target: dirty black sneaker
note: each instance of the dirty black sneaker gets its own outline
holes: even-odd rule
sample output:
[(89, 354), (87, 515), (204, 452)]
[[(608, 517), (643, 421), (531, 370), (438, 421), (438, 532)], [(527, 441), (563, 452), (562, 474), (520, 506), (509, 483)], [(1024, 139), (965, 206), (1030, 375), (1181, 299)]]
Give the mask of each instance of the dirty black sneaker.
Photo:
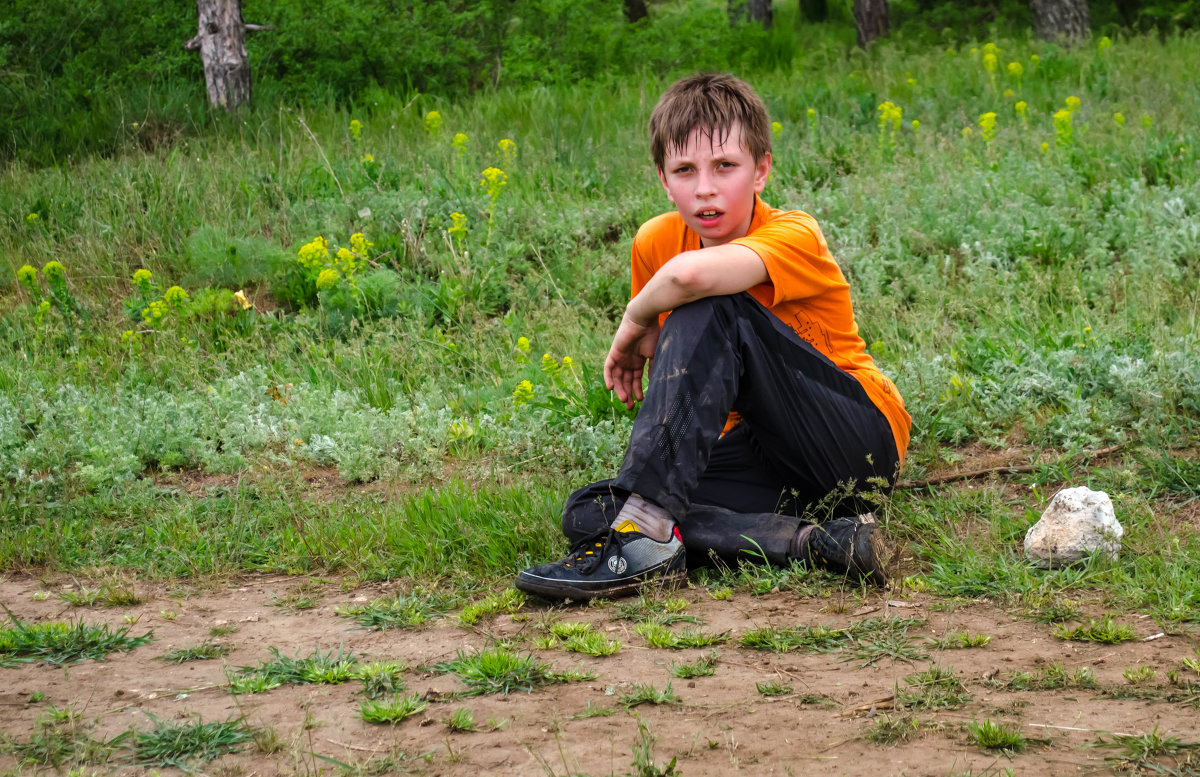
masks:
[(886, 548), (871, 513), (861, 516), (840, 518), (819, 524), (802, 527), (797, 533), (789, 552), (792, 558), (857, 582), (865, 582), (881, 587), (887, 584), (886, 561)]
[(518, 589), (549, 599), (586, 600), (599, 597), (616, 597), (632, 594), (648, 585), (668, 585), (684, 581), (686, 577), (686, 554), (677, 525), (668, 542), (659, 542), (641, 533), (632, 522), (626, 521), (618, 528), (604, 528), (578, 542), (565, 559), (536, 566), (518, 573), (515, 584)]

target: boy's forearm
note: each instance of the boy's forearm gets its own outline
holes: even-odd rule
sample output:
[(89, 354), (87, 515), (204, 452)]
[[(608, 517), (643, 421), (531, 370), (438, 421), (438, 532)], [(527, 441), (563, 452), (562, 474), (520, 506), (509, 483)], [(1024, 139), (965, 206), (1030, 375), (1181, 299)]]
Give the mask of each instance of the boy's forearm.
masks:
[(657, 272), (628, 305), (625, 316), (638, 324), (648, 325), (662, 313), (692, 301), (711, 296), (737, 293), (769, 281), (766, 268), (758, 254), (743, 245), (722, 245), (682, 253), (671, 259)]

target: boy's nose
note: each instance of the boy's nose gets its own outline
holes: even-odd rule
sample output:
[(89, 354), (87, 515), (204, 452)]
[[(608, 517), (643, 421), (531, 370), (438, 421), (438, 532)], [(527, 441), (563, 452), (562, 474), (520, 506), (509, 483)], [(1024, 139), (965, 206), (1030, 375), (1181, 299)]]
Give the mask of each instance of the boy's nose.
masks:
[(709, 174), (702, 172), (697, 177), (696, 195), (701, 196), (711, 195), (715, 193), (715, 189), (713, 177)]

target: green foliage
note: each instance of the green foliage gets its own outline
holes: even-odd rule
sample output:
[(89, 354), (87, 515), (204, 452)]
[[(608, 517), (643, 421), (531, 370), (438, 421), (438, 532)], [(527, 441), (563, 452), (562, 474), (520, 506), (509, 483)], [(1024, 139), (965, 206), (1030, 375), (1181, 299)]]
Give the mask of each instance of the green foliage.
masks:
[(671, 665), (671, 676), (683, 679), (693, 679), (698, 677), (713, 676), (719, 658), (715, 649), (707, 655), (701, 657), (694, 662), (677, 664), (673, 661)]
[(21, 663), (43, 661), (53, 664), (71, 663), (86, 660), (101, 660), (111, 652), (126, 652), (151, 642), (152, 631), (137, 637), (128, 636), (131, 626), (114, 630), (106, 624), (88, 625), (81, 621), (71, 622), (23, 623), (6, 608), (11, 625), (0, 630), (0, 667), (11, 667)]
[(374, 630), (382, 630), (394, 628), (417, 628), (430, 620), (443, 617), (461, 601), (454, 593), (430, 592), (418, 588), (406, 594), (399, 594), (390, 598), (378, 599), (368, 604), (337, 606), (334, 611), (339, 615), (353, 619), (359, 626)]
[(403, 697), (397, 695), (388, 700), (371, 700), (359, 702), (360, 718), (366, 722), (379, 724), (385, 723), (394, 725), (413, 715), (417, 714), (428, 707), (428, 702), (422, 700), (418, 693)]
[(1063, 626), (1057, 627), (1053, 632), (1056, 637), (1066, 640), (1098, 642), (1108, 644), (1116, 644), (1136, 639), (1136, 633), (1130, 626), (1114, 621), (1111, 616), (1107, 616), (1100, 621), (1091, 620), (1086, 624), (1081, 624), (1073, 629)]
[(285, 684), (339, 684), (360, 678), (361, 668), (355, 655), (340, 648), (336, 653), (331, 650), (323, 653), (318, 647), (310, 656), (290, 658), (283, 655), (273, 646), (270, 650), (274, 658), (255, 667), (243, 666), (229, 671), (230, 691), (236, 694), (249, 694), (265, 692)]
[(193, 646), (172, 649), (159, 658), (163, 660), (175, 663), (182, 663), (200, 660), (209, 660), (222, 657), (232, 649), (229, 644), (215, 643), (210, 640)]
[(583, 677), (566, 673), (556, 673), (546, 664), (540, 663), (530, 656), (522, 656), (502, 647), (495, 647), (468, 654), (460, 651), (454, 660), (439, 664), (434, 668), (439, 672), (453, 674), (469, 688), (471, 694), (499, 693), (504, 694), (520, 691), (530, 692), (536, 687), (562, 682), (577, 681)]
[(923, 671), (904, 677), (905, 687), (896, 689), (896, 703), (910, 709), (928, 710), (945, 709), (957, 709), (972, 699), (972, 695), (961, 680), (955, 674), (953, 670), (934, 665)]
[(986, 749), (1016, 753), (1024, 751), (1027, 745), (1027, 739), (1020, 734), (1018, 727), (1008, 724), (995, 722), (989, 719), (982, 722), (974, 721), (967, 724), (967, 728), (975, 743)]
[(237, 752), (245, 742), (252, 741), (254, 732), (240, 718), (219, 722), (205, 723), (198, 719), (192, 722), (182, 723), (160, 720), (147, 712), (155, 726), (149, 731), (135, 734), (133, 744), (134, 758), (139, 765), (153, 767), (171, 766), (187, 771), (198, 762), (207, 762), (226, 753)]
[(679, 699), (674, 693), (671, 682), (669, 680), (661, 691), (648, 684), (637, 682), (631, 683), (627, 691), (621, 693), (621, 700), (627, 710), (642, 704), (650, 704), (657, 705), (678, 703)]

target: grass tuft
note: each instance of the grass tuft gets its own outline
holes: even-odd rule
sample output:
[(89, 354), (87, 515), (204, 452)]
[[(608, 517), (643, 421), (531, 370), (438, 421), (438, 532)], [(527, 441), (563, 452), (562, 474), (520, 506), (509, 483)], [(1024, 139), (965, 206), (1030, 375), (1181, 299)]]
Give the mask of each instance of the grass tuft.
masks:
[(989, 719), (981, 723), (974, 721), (967, 724), (968, 731), (976, 744), (986, 749), (1015, 753), (1024, 751), (1027, 745), (1027, 741), (1013, 725), (1002, 723), (998, 723)]
[(486, 618), (490, 618), (502, 614), (510, 614), (518, 612), (525, 605), (526, 597), (522, 592), (514, 588), (509, 588), (497, 593), (490, 594), (480, 601), (469, 605), (465, 607), (459, 617), (460, 622), (464, 625), (471, 626)]
[(621, 700), (627, 710), (643, 704), (650, 704), (657, 705), (678, 703), (679, 699), (673, 691), (672, 685), (670, 680), (660, 692), (652, 685), (638, 682), (632, 683), (627, 691), (622, 694)]
[(1099, 621), (1091, 620), (1086, 624), (1082, 624), (1072, 629), (1065, 626), (1061, 626), (1053, 630), (1053, 636), (1064, 640), (1094, 642), (1108, 644), (1117, 644), (1135, 639), (1137, 634), (1130, 626), (1116, 622), (1109, 615)]
[(161, 656), (160, 660), (178, 663), (219, 658), (228, 654), (232, 649), (231, 645), (206, 641), (198, 645), (170, 650)]
[(205, 723), (200, 720), (181, 724), (170, 721), (163, 721), (148, 713), (155, 727), (147, 732), (136, 733), (134, 740), (134, 759), (140, 766), (161, 767), (172, 766), (188, 772), (196, 762), (206, 762), (224, 754), (238, 751), (245, 742), (252, 741), (254, 737), (253, 731), (239, 718), (220, 722)]
[(671, 676), (682, 679), (693, 679), (699, 677), (711, 676), (715, 674), (715, 668), (718, 661), (717, 651), (713, 650), (708, 655), (704, 656), (691, 663), (677, 664), (672, 661), (671, 670)]
[(680, 650), (681, 649), (707, 647), (725, 642), (728, 638), (727, 633), (717, 634), (711, 634), (698, 627), (691, 627), (675, 632), (660, 623), (653, 621), (646, 621), (635, 626), (634, 630), (647, 641), (648, 646), (652, 648)]
[(782, 683), (777, 680), (773, 679), (755, 683), (756, 692), (765, 697), (783, 696), (790, 695), (794, 692), (792, 683)]
[(418, 693), (402, 697), (397, 695), (387, 700), (368, 700), (359, 703), (359, 710), (361, 719), (369, 723), (394, 725), (422, 711), (428, 707), (428, 702), (421, 699)]
[(364, 605), (337, 606), (334, 611), (339, 615), (353, 619), (358, 626), (373, 630), (384, 630), (398, 628), (417, 628), (431, 620), (443, 617), (462, 601), (455, 594), (429, 593), (419, 590), (411, 593), (377, 600)]
[(922, 723), (917, 716), (906, 713), (891, 714), (880, 714), (865, 733), (864, 738), (870, 743), (883, 745), (893, 745), (905, 743), (920, 735)]
[(152, 631), (136, 637), (129, 636), (131, 625), (113, 631), (107, 624), (88, 625), (80, 621), (73, 623), (57, 622), (26, 624), (9, 612), (11, 626), (0, 630), (0, 667), (11, 667), (21, 663), (43, 661), (53, 664), (71, 663), (86, 660), (101, 660), (112, 652), (126, 652), (149, 643), (153, 635)]
[(752, 629), (744, 633), (739, 641), (740, 646), (752, 649), (782, 653), (799, 650), (811, 653), (827, 653), (839, 649), (851, 639), (851, 630), (818, 626), (778, 627), (769, 626)]
[(472, 695), (496, 693), (507, 694), (517, 691), (529, 692), (538, 687), (564, 682), (580, 681), (590, 676), (585, 673), (573, 672), (556, 673), (546, 664), (540, 663), (531, 656), (522, 656), (502, 647), (496, 647), (471, 654), (459, 652), (454, 660), (436, 665), (434, 670), (448, 674), (452, 674), (469, 687)]
[(942, 668), (935, 665), (923, 671), (904, 677), (907, 688), (898, 688), (895, 694), (897, 704), (912, 709), (930, 710), (945, 709), (957, 709), (971, 700), (972, 695), (951, 669)]
[(276, 647), (270, 649), (274, 658), (255, 667), (238, 667), (229, 674), (231, 692), (237, 694), (251, 694), (265, 692), (286, 684), (339, 684), (360, 678), (357, 656), (343, 650), (323, 652), (318, 647), (310, 656), (290, 658), (282, 655)]

